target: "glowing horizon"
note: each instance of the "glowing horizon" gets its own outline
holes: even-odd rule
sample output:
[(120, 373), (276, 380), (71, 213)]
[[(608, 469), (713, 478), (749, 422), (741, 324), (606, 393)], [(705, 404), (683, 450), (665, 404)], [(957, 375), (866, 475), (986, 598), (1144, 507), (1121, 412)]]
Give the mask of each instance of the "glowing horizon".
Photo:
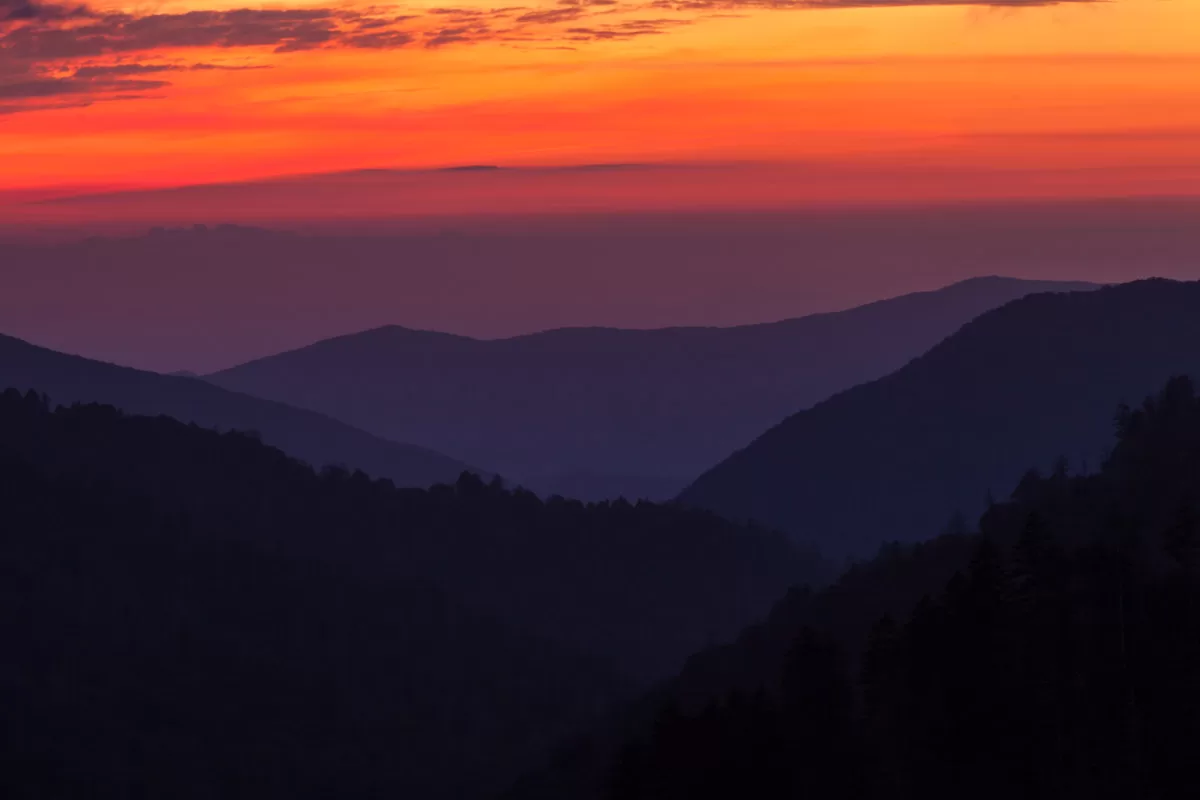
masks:
[[(0, 190), (40, 193), (57, 187), (152, 188), (379, 168), (424, 168), (471, 164), (534, 166), (616, 162), (764, 162), (847, 165), (891, 171), (931, 166), (965, 173), (1072, 171), (1105, 175), (1090, 193), (1084, 180), (1071, 196), (1153, 194), (1167, 172), (1179, 170), (1170, 193), (1200, 192), (1200, 36), (1200, 0), (1120, 0), (1047, 3), (1005, 0), (977, 4), (914, 0), (696, 0), (540, 2), (508, 9), (471, 1), (447, 10), (429, 2), (398, 5), (295, 3), (259, 7), (223, 0), (130, 4), (105, 0), (83, 7), (0, 0)], [(883, 180), (878, 200), (892, 201), (904, 193)]]

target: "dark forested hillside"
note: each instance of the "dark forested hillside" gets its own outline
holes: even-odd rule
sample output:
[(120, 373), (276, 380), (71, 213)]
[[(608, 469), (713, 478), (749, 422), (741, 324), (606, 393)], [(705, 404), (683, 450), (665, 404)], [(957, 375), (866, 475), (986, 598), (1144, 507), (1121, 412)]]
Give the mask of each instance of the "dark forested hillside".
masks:
[(698, 479), (680, 498), (687, 504), (709, 508), (733, 519), (753, 519), (798, 535), (832, 555), (867, 555), (884, 541), (928, 538), (955, 509), (970, 517), (983, 510), (988, 493), (1004, 498), (1027, 467), (1048, 468), (1058, 457), (1066, 457), (1073, 468), (1098, 465), (1108, 444), (1106, 436), (1113, 402), (1135, 402), (1174, 374), (1200, 375), (1200, 284), (1153, 280), (1083, 292), (1031, 295), (985, 314), (923, 356), (885, 378), (848, 390), (787, 419)]
[(1197, 789), (1196, 780), (1181, 773), (1200, 739), (1200, 694), (1192, 677), (1200, 668), (1200, 405), (1189, 379), (1173, 379), (1159, 396), (1117, 414), (1118, 442), (1098, 474), (1074, 477), (1063, 462), (1044, 477), (1028, 471), (1009, 501), (990, 506), (973, 533), (961, 519), (952, 520), (944, 534), (924, 543), (888, 546), (822, 590), (792, 590), (765, 619), (731, 643), (693, 655), (682, 672), (594, 733), (561, 748), (554, 764), (521, 780), (506, 797), (522, 800), (610, 798), (803, 797), (1186, 797)]
[[(795, 617), (784, 647), (779, 613), (764, 629), (749, 632), (738, 645), (743, 661), (726, 658), (725, 692), (714, 680), (705, 699), (682, 690), (701, 668), (691, 664), (673, 691), (659, 692), (657, 723), (640, 728), (592, 779), (591, 794), (615, 800), (752, 797), (897, 798), (1186, 798), (1200, 789), (1192, 764), (1200, 739), (1200, 625), (1200, 401), (1190, 380), (1179, 378), (1142, 406), (1118, 412), (1118, 442), (1098, 474), (1075, 477), (1062, 465), (1046, 477), (1027, 473), (1010, 501), (990, 507), (974, 536), (954, 535), (880, 561), (875, 570), (895, 570), (929, 582), (923, 596), (883, 587), (891, 602), (878, 602), (866, 584), (859, 587), (854, 621), (844, 613), (853, 576), (825, 592), (824, 613)], [(930, 547), (960, 562), (952, 578), (938, 580)], [(874, 614), (873, 625), (860, 625), (864, 614)], [(792, 597), (782, 607), (805, 604)]]
[(81, 406), (37, 414), (10, 411), (0, 418), (2, 449), (56, 475), (104, 476), (114, 487), (176, 506), (206, 532), (289, 556), (311, 560), (355, 578), (385, 585), (396, 579), (426, 580), (471, 607), (515, 626), (610, 661), (631, 677), (650, 678), (674, 672), (690, 652), (728, 638), (767, 609), (791, 584), (813, 578), (817, 560), (796, 551), (782, 536), (729, 524), (711, 514), (643, 503), (584, 504), (560, 499), (544, 502), (529, 492), (509, 491), (469, 475), (430, 490), (400, 489), (357, 472), (330, 469), (321, 474), (244, 434), (219, 434), (164, 418), (126, 417), (109, 407)]
[[(454, 799), (485, 796), (543, 757), (554, 737), (575, 731), (629, 691), (629, 685), (600, 662), (504, 627), (416, 583), (360, 581), (311, 560), (291, 558), (225, 535), (223, 511), (206, 519), (148, 484), (126, 490), (119, 465), (113, 478), (61, 450), (70, 440), (81, 453), (95, 441), (96, 425), (116, 420), (112, 411), (85, 408), (53, 419), (59, 435), (45, 438), (48, 414), (37, 397), (0, 396), (0, 675), (0, 796), (14, 800), (163, 798), (260, 800), (329, 797)], [(35, 465), (7, 445), (19, 425), (62, 456)], [(238, 440), (171, 426), (211, 440), (215, 451)], [(148, 463), (146, 472), (177, 473), (179, 462)], [(200, 480), (206, 467), (200, 465), (175, 480)], [(151, 436), (167, 424), (147, 420), (141, 431)], [(243, 520), (248, 528), (268, 524), (264, 517)]]
[(799, 586), (789, 591), (762, 621), (746, 628), (734, 641), (695, 653), (678, 675), (614, 714), (589, 734), (563, 743), (551, 764), (523, 777), (505, 797), (509, 800), (557, 800), (565, 797), (588, 800), (601, 796), (620, 745), (626, 738), (642, 737), (666, 704), (692, 713), (733, 692), (752, 693), (776, 681), (798, 632), (806, 627), (818, 628), (834, 638), (843, 655), (853, 661), (859, 656), (875, 623), (884, 615), (904, 613), (969, 562), (976, 540), (964, 532), (946, 534), (928, 542), (911, 545), (888, 545), (873, 559), (855, 565), (832, 584), (817, 591)]
[(1094, 288), (1090, 284), (991, 278), (970, 279), (935, 291), (911, 294), (839, 312), (740, 327), (640, 330), (577, 327), (491, 341), (391, 326), (331, 339), (300, 349), (264, 358), (209, 376), (217, 385), (319, 411), (395, 441), (415, 442), (491, 468), (542, 493), (585, 497), (670, 498), (701, 472), (785, 416), (852, 385), (884, 375), (929, 348), (980, 313), (1032, 292)]
[(191, 377), (159, 375), (57, 352), (0, 334), (0, 388), (32, 389), (49, 395), (56, 403), (93, 402), (111, 404), (132, 414), (165, 415), (215, 429), (255, 431), (268, 443), (319, 468), (328, 464), (348, 465), (406, 486), (423, 486), (452, 481), (469, 466), (424, 448), (384, 440), (320, 414), (226, 390)]

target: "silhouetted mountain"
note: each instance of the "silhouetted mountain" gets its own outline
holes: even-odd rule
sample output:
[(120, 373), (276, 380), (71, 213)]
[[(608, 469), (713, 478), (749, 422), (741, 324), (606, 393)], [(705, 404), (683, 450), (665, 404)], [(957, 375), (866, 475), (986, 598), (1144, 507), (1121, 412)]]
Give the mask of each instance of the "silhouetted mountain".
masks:
[(141, 371), (45, 349), (11, 337), (0, 335), (0, 387), (30, 388), (48, 394), (55, 403), (96, 402), (111, 404), (133, 414), (164, 415), (214, 429), (253, 431), (266, 442), (320, 468), (328, 464), (347, 465), (406, 486), (423, 486), (452, 481), (469, 466), (421, 447), (387, 441), (320, 414), (216, 387), (202, 380)]
[(747, 629), (737, 642), (700, 653), (671, 681), (641, 700), (620, 722), (562, 749), (553, 767), (523, 779), (507, 796), (526, 800), (614, 798), (796, 797), (898, 798), (987, 797), (1191, 797), (1198, 784), (1190, 765), (1200, 738), (1200, 696), (1194, 677), (1200, 665), (1200, 404), (1190, 380), (1177, 378), (1139, 408), (1117, 411), (1118, 444), (1098, 474), (1072, 478), (1063, 462), (1046, 478), (1027, 472), (1009, 501), (988, 508), (975, 535), (958, 521), (953, 532), (919, 545), (893, 545), (822, 591), (791, 591), (762, 624)]
[[(552, 492), (562, 479), (582, 496), (599, 497), (616, 490), (676, 492), (684, 483), (778, 420), (841, 389), (886, 374), (927, 349), (981, 312), (1035, 291), (1086, 288), (1090, 285), (985, 278), (966, 281), (935, 292), (908, 295), (846, 311), (766, 324), (729, 328), (675, 328), (655, 330), (567, 329), (492, 341), (391, 326), (324, 341), (301, 349), (255, 361), (209, 376), (218, 385), (316, 410), (393, 440), (415, 442), (496, 470), (539, 491)], [(643, 481), (581, 481), (586, 475), (643, 476)]]
[(925, 538), (955, 509), (971, 517), (983, 509), (987, 495), (1005, 496), (1027, 465), (1048, 466), (1061, 455), (1076, 466), (1101, 462), (1113, 401), (1138, 399), (1173, 374), (1200, 375), (1200, 284), (1150, 280), (1090, 292), (1031, 295), (984, 315), (921, 357), (885, 378), (849, 390), (785, 420), (698, 479), (680, 498), (687, 504), (709, 508), (733, 519), (751, 519), (799, 535), (831, 555), (869, 553), (883, 541)]
[[(0, 642), (0, 794), (7, 798), (175, 798), (482, 797), (543, 756), (554, 736), (572, 732), (630, 689), (602, 663), (508, 629), (415, 583), (359, 580), (340, 568), (285, 552), (288, 536), (308, 533), (304, 529), (273, 530), (269, 504), (280, 499), (279, 487), (307, 485), (324, 505), (339, 493), (336, 480), (323, 480), (246, 437), (211, 433), (162, 418), (121, 418), (111, 407), (87, 406), (50, 412), (38, 396), (0, 393)], [(225, 481), (211, 473), (238, 464), (252, 468), (233, 477), (273, 484), (260, 495), (265, 506), (234, 506), (218, 497), (206, 511), (201, 500)], [(139, 457), (179, 447), (178, 454), (136, 466)], [(277, 462), (282, 471), (254, 470), (254, 462)], [(327, 529), (330, 550), (344, 531)]]
[(797, 552), (782, 536), (731, 524), (710, 513), (649, 504), (608, 503), (588, 506), (559, 498), (545, 503), (529, 492), (511, 492), (466, 473), (452, 486), (397, 490), (389, 480), (373, 480), (362, 473), (329, 468), (321, 474), (246, 435), (213, 433), (165, 418), (123, 417), (110, 409), (85, 407), (43, 417), (40, 425), (10, 426), (4, 433), (4, 446), (29, 462), (66, 475), (102, 475), (117, 488), (179, 507), (206, 529), (371, 581), (418, 580), (431, 583), (458, 601), (518, 628), (608, 661), (635, 678), (656, 678), (674, 671), (692, 651), (734, 636), (747, 622), (762, 614), (791, 583), (813, 579), (819, 567), (815, 557)]

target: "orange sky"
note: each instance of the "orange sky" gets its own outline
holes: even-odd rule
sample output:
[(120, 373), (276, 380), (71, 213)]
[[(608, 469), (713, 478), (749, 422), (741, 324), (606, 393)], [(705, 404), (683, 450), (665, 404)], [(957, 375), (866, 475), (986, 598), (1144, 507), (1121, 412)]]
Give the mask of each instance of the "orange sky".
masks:
[[(807, 3), (790, 0), (601, 0), (590, 5), (512, 0), (519, 10), (466, 0), (452, 14), (430, 2), (399, 5), (320, 3), (255, 6), (221, 0), (152, 3), (94, 2), (81, 17), (52, 12), (69, 7), (0, 0), (0, 46), (0, 190), (26, 190), (60, 186), (165, 186), (372, 167), (418, 167), (463, 164), (545, 165), (637, 161), (751, 161), (921, 166), (966, 170), (1056, 170), (1084, 176), (1097, 175), (1094, 194), (1146, 194), (1174, 175), (1171, 193), (1187, 192), (1200, 162), (1200, 0), (1119, 0), (1042, 5), (996, 0), (994, 5), (907, 5), (900, 0), (861, 0), (853, 9), (836, 0)], [(894, 181), (883, 181), (880, 200), (904, 192)]]

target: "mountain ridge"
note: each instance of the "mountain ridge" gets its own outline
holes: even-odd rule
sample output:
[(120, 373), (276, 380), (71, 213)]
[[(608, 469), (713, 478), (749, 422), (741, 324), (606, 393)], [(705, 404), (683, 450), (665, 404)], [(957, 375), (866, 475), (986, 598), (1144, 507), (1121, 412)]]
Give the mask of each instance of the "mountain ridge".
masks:
[(479, 470), (427, 448), (388, 441), (321, 414), (218, 387), (198, 378), (153, 373), (52, 350), (0, 333), (0, 386), (44, 391), (54, 403), (108, 402), (131, 413), (169, 416), (206, 427), (258, 432), (267, 442), (319, 468), (329, 464), (344, 464), (402, 484), (418, 486), (455, 480), (462, 472)]
[(314, 409), (391, 439), (416, 442), (473, 463), (484, 463), (507, 477), (541, 490), (567, 475), (640, 476), (682, 489), (688, 481), (780, 419), (840, 389), (884, 374), (924, 351), (978, 313), (1016, 296), (1053, 289), (1089, 290), (1096, 285), (1076, 282), (1035, 282), (987, 276), (841, 311), (743, 326), (630, 329), (603, 327), (559, 328), (501, 339), (481, 339), (390, 325), (331, 338), (204, 376), (217, 385)]
[[(894, 304), (898, 301), (915, 300), (948, 292), (978, 287), (1022, 284), (1035, 289), (1056, 286), (1073, 288), (1055, 291), (1071, 290), (1086, 291), (1109, 285), (1101, 282), (1066, 280), (1062, 281), (1015, 278), (998, 274), (971, 277), (934, 289), (914, 291), (845, 308), (759, 322), (728, 325), (671, 325), (659, 327), (628, 327), (605, 325), (560, 326), (506, 336), (483, 337), (399, 324), (387, 324), (327, 337), (277, 353), (251, 359), (201, 376), (213, 376), (272, 359), (327, 344), (389, 336), (406, 336), (485, 344), (507, 343), (589, 333), (609, 334), (619, 336), (667, 335), (677, 333), (752, 331), (810, 323), (833, 317), (871, 310)], [(179, 370), (193, 374), (190, 370)]]

